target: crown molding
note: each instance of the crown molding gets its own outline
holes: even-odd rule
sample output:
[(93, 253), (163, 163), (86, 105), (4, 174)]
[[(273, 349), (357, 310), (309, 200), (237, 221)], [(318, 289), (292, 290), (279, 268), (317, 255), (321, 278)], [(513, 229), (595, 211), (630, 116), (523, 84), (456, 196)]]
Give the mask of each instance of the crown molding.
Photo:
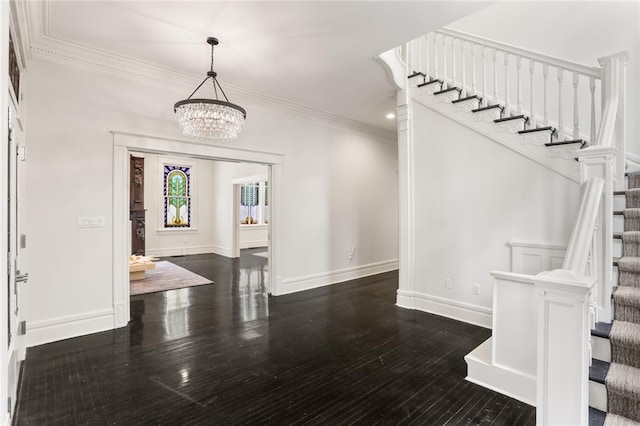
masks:
[[(192, 91), (202, 80), (202, 76), (186, 74), (152, 64), (121, 56), (74, 42), (52, 34), (50, 30), (49, 20), (50, 0), (31, 1), (24, 5), (24, 0), (17, 0), (25, 9), (24, 33), (29, 34), (28, 40), (30, 49), (27, 57), (101, 75), (120, 79), (176, 93), (183, 96)], [(388, 142), (396, 143), (397, 137), (396, 132), (388, 130), (284, 99), (226, 84), (225, 89), (234, 100), (238, 99), (246, 101), (258, 108), (271, 111), (276, 111), (288, 117), (299, 119), (315, 124), (368, 135), (383, 139)]]

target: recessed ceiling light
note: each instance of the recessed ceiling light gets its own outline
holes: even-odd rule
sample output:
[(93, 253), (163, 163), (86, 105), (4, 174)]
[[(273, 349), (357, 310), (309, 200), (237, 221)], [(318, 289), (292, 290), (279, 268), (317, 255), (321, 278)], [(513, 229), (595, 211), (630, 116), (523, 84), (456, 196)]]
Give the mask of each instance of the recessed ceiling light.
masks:
[(396, 117), (394, 113), (388, 113), (386, 116), (386, 118), (390, 120), (395, 118)]

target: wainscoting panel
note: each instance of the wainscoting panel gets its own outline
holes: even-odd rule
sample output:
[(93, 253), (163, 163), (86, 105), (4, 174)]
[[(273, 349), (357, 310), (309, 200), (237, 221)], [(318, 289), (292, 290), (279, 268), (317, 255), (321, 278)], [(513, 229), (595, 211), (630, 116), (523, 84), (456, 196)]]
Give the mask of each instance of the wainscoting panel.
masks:
[(535, 275), (542, 272), (561, 268), (564, 258), (566, 250), (566, 246), (552, 244), (517, 241), (512, 240), (507, 243), (511, 248), (511, 272), (520, 274)]

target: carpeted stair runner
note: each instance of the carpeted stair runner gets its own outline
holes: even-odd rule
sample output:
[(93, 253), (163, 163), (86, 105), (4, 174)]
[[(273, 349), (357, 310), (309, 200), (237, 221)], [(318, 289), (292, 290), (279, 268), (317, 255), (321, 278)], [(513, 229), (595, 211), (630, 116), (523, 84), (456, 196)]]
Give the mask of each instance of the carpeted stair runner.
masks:
[(622, 234), (623, 256), (618, 263), (618, 285), (613, 294), (614, 318), (610, 333), (611, 353), (611, 364), (606, 379), (608, 410), (605, 424), (609, 426), (639, 424), (640, 420), (640, 171), (628, 175), (628, 189), (626, 193), (626, 207), (623, 212), (624, 218), (624, 230)]

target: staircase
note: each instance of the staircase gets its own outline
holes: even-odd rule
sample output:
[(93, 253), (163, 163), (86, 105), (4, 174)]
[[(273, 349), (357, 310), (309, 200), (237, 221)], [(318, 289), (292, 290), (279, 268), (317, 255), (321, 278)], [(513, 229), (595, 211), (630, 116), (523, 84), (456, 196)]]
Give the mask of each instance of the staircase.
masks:
[(618, 284), (613, 293), (614, 319), (612, 323), (598, 322), (591, 332), (592, 337), (593, 361), (589, 371), (590, 403), (590, 416), (593, 420), (592, 425), (615, 424), (640, 424), (640, 403), (640, 250), (640, 172), (628, 173), (628, 190), (614, 192), (616, 209), (614, 219), (619, 228), (614, 235), (617, 253), (623, 257), (614, 257), (613, 264), (617, 269)]
[[(581, 185), (581, 204), (561, 269), (530, 275), (506, 272), (491, 272), (494, 279), (493, 336), (465, 357), (469, 380), (537, 406), (537, 424), (583, 424), (631, 425), (640, 422), (640, 173), (630, 173), (626, 190), (625, 104), (625, 65), (629, 55), (624, 52), (599, 59), (599, 67), (590, 67), (448, 29), (442, 29), (411, 41), (406, 46), (383, 53), (380, 57), (389, 67), (398, 88), (398, 138), (401, 153), (412, 146), (412, 103), (417, 102), (570, 179)], [(496, 318), (511, 318), (506, 326), (496, 322)]]

